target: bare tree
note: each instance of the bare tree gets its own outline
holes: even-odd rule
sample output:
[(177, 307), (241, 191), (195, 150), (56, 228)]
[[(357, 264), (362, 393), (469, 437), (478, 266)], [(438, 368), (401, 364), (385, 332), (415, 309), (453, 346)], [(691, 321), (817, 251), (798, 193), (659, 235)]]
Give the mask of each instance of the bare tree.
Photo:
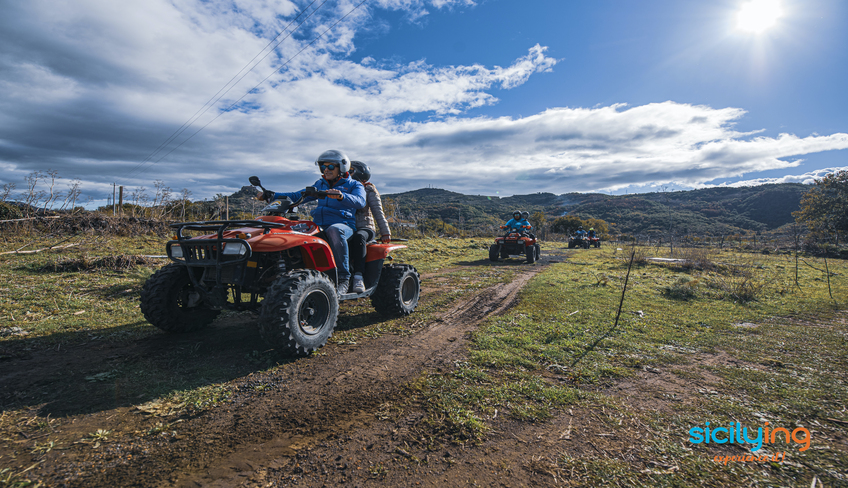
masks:
[(136, 210), (141, 206), (143, 202), (147, 200), (146, 191), (145, 187), (136, 187), (130, 194), (130, 200), (132, 204), (132, 216), (135, 217), (136, 215)]
[(27, 217), (32, 216), (35, 206), (39, 200), (41, 200), (43, 192), (38, 190), (37, 188), (39, 181), (43, 178), (43, 174), (39, 171), (35, 171), (26, 176), (25, 180), (27, 186), (20, 198), (25, 203), (24, 212)]
[(170, 201), (171, 195), (171, 188), (164, 185), (166, 184), (161, 180), (155, 180), (154, 185), (156, 189), (151, 210), (151, 218), (163, 218), (167, 209), (167, 205)]
[(181, 214), (181, 220), (185, 220), (185, 207), (188, 202), (189, 197), (192, 195), (192, 192), (186, 188), (183, 188), (180, 195), (182, 211)]
[(5, 202), (9, 197), (11, 193), (17, 186), (13, 183), (7, 183), (2, 186), (2, 191), (0, 191), (0, 202)]
[(65, 197), (59, 210), (65, 210), (69, 208), (72, 212), (76, 208), (75, 204), (81, 193), (81, 181), (78, 179), (73, 179), (68, 185), (68, 189)]
[(46, 193), (46, 197), (42, 206), (45, 209), (53, 208), (51, 207), (56, 199), (61, 198), (61, 192), (57, 193), (54, 193), (55, 184), (58, 178), (58, 172), (55, 170), (49, 169), (44, 173), (43, 177), (46, 181), (49, 177), (49, 189)]

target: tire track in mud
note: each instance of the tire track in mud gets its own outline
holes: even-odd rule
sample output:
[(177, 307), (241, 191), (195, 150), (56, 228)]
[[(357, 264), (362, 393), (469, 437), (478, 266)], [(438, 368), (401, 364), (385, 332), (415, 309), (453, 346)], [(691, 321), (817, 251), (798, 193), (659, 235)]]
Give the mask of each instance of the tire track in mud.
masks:
[[(382, 403), (402, 395), (403, 387), (421, 376), (424, 371), (449, 368), (467, 342), (466, 336), (484, 319), (504, 312), (517, 303), (519, 292), (528, 281), (544, 268), (544, 262), (520, 271), (511, 282), (493, 286), (457, 303), (419, 331), (409, 336), (386, 335), (355, 345), (329, 345), (320, 354), (288, 364), (273, 372), (251, 374), (235, 384), (237, 391), (228, 404), (173, 426), (173, 431), (114, 444), (96, 453), (86, 452), (70, 453), (44, 475), (72, 486), (234, 486), (246, 481), (256, 471), (281, 466), (300, 450), (328, 440), (337, 439), (367, 427), (376, 420), (374, 413)], [(101, 473), (104, 464), (110, 468)]]

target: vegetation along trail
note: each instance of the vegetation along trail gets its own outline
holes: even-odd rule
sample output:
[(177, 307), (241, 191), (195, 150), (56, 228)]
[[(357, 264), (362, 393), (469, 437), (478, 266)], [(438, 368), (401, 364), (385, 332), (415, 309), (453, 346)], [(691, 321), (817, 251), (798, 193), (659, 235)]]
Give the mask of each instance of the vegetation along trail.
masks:
[[(105, 261), (97, 255), (149, 255), (161, 248), (161, 240), (113, 239), (98, 246), (0, 259), (0, 316), (14, 318), (14, 327), (0, 326), (0, 487), (17, 486), (508, 486), (848, 486), (848, 324), (844, 299), (848, 294), (847, 262), (781, 251), (751, 252), (743, 249), (634, 247), (605, 242), (600, 249), (566, 249), (566, 242), (543, 242), (541, 259), (532, 265), (515, 258), (493, 262), (488, 259), (489, 239), (414, 239), (395, 259), (416, 265), (422, 276), (421, 302), (413, 315), (389, 320), (378, 315), (366, 300), (342, 305), (337, 328), (327, 345), (306, 359), (279, 354), (261, 342), (252, 313), (224, 313), (209, 329), (182, 335), (163, 334), (142, 320), (137, 307), (138, 291), (158, 264), (129, 259)], [(810, 434), (763, 445), (754, 461), (751, 442), (695, 443), (689, 433), (706, 426), (737, 423), (754, 432), (765, 425)], [(612, 330), (632, 249), (634, 257), (618, 326)]]
[[(233, 315), (198, 335), (177, 336), (157, 334), (132, 343), (103, 343), (94, 337), (86, 343), (64, 348), (32, 348), (7, 355), (0, 381), (5, 398), (36, 392), (42, 418), (46, 418), (53, 449), (31, 453), (32, 469), (26, 473), (51, 485), (76, 486), (233, 486), (256, 474), (284, 466), (300, 454), (332, 440), (353, 438), (373, 444), (381, 433), (368, 428), (382, 407), (403, 397), (408, 385), (421, 377), (422, 372), (453, 367), (470, 333), (481, 320), (504, 311), (517, 302), (518, 290), (550, 260), (545, 257), (534, 266), (512, 259), (505, 283), (481, 284), (479, 278), (454, 277), (487, 264), (482, 260), (423, 275), (424, 297), (445, 297), (449, 291), (473, 282), (478, 289), (441, 302), (438, 310), (412, 317), (410, 332), (355, 338), (357, 326), (340, 322), (337, 337), (351, 331), (354, 338), (334, 342), (309, 358), (277, 358), (279, 367), (234, 378), (227, 387), (229, 396), (219, 407), (191, 412), (185, 410), (185, 402), (154, 400), (135, 407), (118, 399), (121, 382), (114, 379), (127, 363), (209, 361), (212, 355), (215, 362), (242, 362), (245, 355), (261, 358), (250, 322), (256, 317), (248, 314)], [(35, 443), (34, 436), (23, 435), (17, 444)], [(51, 424), (50, 414), (66, 418)], [(106, 371), (82, 377), (83, 371)], [(204, 352), (191, 351), (203, 342)], [(117, 400), (117, 408), (103, 408)], [(81, 371), (72, 382), (67, 377)], [(155, 369), (163, 371), (169, 366), (164, 364)]]

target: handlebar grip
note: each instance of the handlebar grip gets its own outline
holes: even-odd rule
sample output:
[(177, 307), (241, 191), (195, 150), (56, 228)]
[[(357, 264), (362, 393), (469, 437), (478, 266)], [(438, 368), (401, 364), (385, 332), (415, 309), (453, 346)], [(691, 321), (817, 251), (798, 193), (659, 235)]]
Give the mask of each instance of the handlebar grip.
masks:
[(304, 194), (307, 196), (319, 198), (326, 198), (327, 196), (327, 192), (318, 190), (314, 187), (310, 186), (311, 187), (306, 187)]

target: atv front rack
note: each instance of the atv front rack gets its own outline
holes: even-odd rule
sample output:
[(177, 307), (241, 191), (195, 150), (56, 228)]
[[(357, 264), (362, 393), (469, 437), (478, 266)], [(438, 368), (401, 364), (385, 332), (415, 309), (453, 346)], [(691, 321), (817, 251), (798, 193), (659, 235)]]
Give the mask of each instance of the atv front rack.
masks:
[[(285, 228), (287, 224), (282, 224), (256, 220), (231, 220), (227, 221), (209, 221), (174, 223), (170, 227), (176, 230), (176, 240), (169, 241), (166, 245), (166, 252), (170, 260), (193, 267), (214, 267), (219, 268), (224, 265), (230, 265), (245, 261), (252, 255), (251, 247), (247, 241), (241, 238), (225, 238), (224, 233), (231, 228), (253, 227), (263, 229), (263, 233), (267, 233), (273, 228)], [(192, 238), (184, 235), (184, 231), (196, 231), (216, 234), (215, 238), (206, 237)], [(179, 246), (179, 251), (175, 250), (173, 246)]]
[[(264, 234), (275, 228), (287, 228), (286, 224), (255, 220), (229, 220), (227, 221), (204, 221), (177, 223), (169, 226), (176, 231), (176, 239), (166, 242), (166, 253), (171, 260), (189, 268), (189, 276), (196, 289), (204, 295), (210, 303), (216, 304), (227, 300), (222, 274), (225, 269), (229, 277), (236, 280), (239, 285), (248, 261), (253, 253), (250, 244), (243, 238), (225, 238), (224, 234), (229, 229), (248, 227), (261, 229)], [(203, 283), (204, 275), (208, 276), (214, 271), (215, 284), (211, 290)], [(207, 236), (195, 238), (185, 235), (185, 231), (205, 232)], [(207, 235), (215, 233), (214, 237)]]

